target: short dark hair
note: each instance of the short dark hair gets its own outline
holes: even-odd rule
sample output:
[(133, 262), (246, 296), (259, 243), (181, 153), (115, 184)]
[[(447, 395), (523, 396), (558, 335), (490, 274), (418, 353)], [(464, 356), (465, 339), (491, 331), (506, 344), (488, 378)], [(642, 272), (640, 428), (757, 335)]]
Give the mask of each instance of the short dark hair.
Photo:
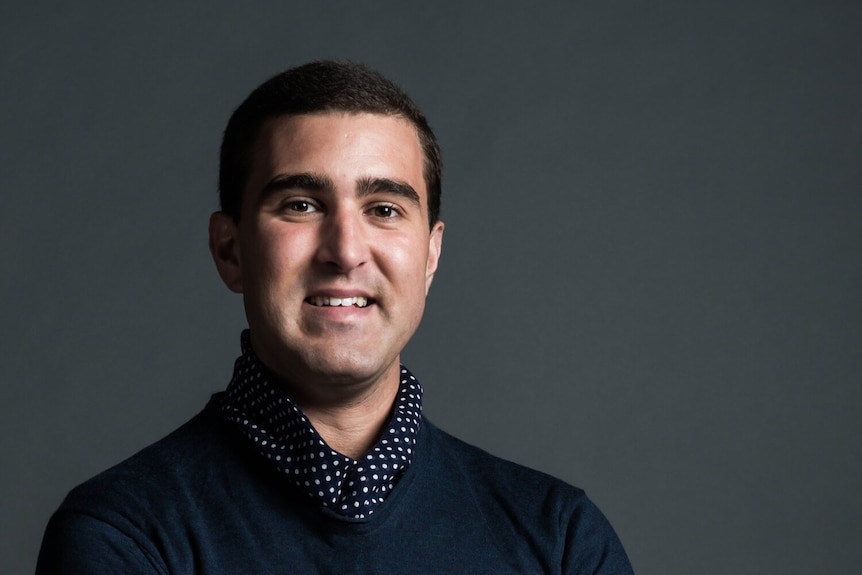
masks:
[(424, 157), (424, 177), (427, 190), (429, 223), (432, 227), (439, 219), (442, 166), (441, 154), (435, 137), (424, 115), (408, 96), (395, 84), (379, 73), (361, 64), (344, 61), (316, 61), (290, 69), (275, 76), (257, 87), (232, 114), (225, 130), (220, 153), (219, 190), (221, 210), (239, 222), (244, 188), (250, 175), (253, 151), (263, 124), (273, 117), (332, 112), (371, 113), (402, 117), (415, 125)]

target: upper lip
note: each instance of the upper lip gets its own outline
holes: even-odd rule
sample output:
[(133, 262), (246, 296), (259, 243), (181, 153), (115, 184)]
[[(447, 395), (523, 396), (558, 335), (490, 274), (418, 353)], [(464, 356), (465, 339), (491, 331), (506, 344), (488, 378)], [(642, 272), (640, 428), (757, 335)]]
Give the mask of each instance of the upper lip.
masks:
[(338, 298), (363, 297), (369, 300), (374, 299), (368, 293), (362, 290), (338, 289), (325, 289), (314, 291), (308, 294), (307, 298), (317, 297)]

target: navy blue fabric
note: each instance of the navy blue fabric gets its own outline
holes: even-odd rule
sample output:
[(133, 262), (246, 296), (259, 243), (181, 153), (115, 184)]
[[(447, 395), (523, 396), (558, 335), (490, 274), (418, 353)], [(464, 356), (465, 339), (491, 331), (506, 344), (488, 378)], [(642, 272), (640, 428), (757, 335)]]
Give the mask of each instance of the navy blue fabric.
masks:
[(632, 571), (621, 544), (605, 518), (580, 490), (551, 477), (495, 457), (455, 439), (425, 419), (419, 433), (414, 460), (394, 490), (373, 515), (364, 519), (347, 518), (322, 507), (261, 457), (244, 436), (221, 415), (218, 393), (203, 411), (171, 435), (73, 490), (52, 518), (45, 533), (36, 575), (63, 574), (346, 574), (507, 574), (511, 573), (628, 574)]
[(255, 445), (261, 456), (316, 501), (340, 514), (361, 519), (374, 513), (411, 463), (421, 421), (421, 386), (405, 366), (401, 365), (399, 388), (391, 417), (380, 438), (359, 461), (355, 460), (332, 449), (318, 433), (302, 411), (283, 391), (269, 371), (256, 356), (251, 346), (249, 330), (244, 330), (241, 337), (242, 354), (235, 362), (233, 377), (222, 399), (222, 411)]

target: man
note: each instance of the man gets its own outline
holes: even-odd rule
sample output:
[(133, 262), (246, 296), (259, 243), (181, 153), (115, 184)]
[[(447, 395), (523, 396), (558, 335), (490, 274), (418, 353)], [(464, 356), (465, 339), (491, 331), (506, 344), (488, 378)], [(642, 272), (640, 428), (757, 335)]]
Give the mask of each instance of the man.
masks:
[(210, 250), (226, 287), (243, 295), (249, 329), (241, 335), (242, 352), (226, 392), (215, 395), (204, 410), (173, 434), (72, 491), (48, 524), (37, 573), (471, 573), (631, 573), (628, 560), (610, 525), (580, 490), (545, 475), (493, 457), (442, 432), (421, 415), (421, 386), (398, 358), (420, 322), (426, 297), (440, 258), (444, 224), (439, 219), (441, 162), (436, 140), (420, 110), (392, 83), (362, 65), (319, 61), (287, 71), (258, 87), (231, 117), (222, 143), (220, 177), (221, 210), (210, 218)]

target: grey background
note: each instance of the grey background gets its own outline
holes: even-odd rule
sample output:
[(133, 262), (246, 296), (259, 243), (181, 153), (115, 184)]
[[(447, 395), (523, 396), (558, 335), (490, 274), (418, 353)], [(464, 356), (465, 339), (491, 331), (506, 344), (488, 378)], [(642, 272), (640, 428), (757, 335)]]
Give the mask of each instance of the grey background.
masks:
[(448, 430), (499, 455), (549, 472), (586, 489), (614, 523), (639, 574), (857, 573), (862, 562), (862, 455), (859, 441), (862, 362), (862, 194), (862, 10), (857, 2), (752, 1), (743, 2), (434, 3), (430, 2), (294, 3), (34, 3), (0, 8), (0, 122), (2, 309), (0, 416), (0, 559), (6, 573), (32, 572), (44, 524), (69, 488), (162, 436), (191, 416), (228, 380), (244, 322), (240, 300), (221, 286), (206, 250), (206, 219), (216, 205), (217, 147), (228, 114), (255, 85), (285, 67), (320, 57), (344, 57), (367, 62), (399, 82), (427, 112), (444, 149), (444, 254), (423, 325), (404, 357), (426, 388), (427, 415)]

